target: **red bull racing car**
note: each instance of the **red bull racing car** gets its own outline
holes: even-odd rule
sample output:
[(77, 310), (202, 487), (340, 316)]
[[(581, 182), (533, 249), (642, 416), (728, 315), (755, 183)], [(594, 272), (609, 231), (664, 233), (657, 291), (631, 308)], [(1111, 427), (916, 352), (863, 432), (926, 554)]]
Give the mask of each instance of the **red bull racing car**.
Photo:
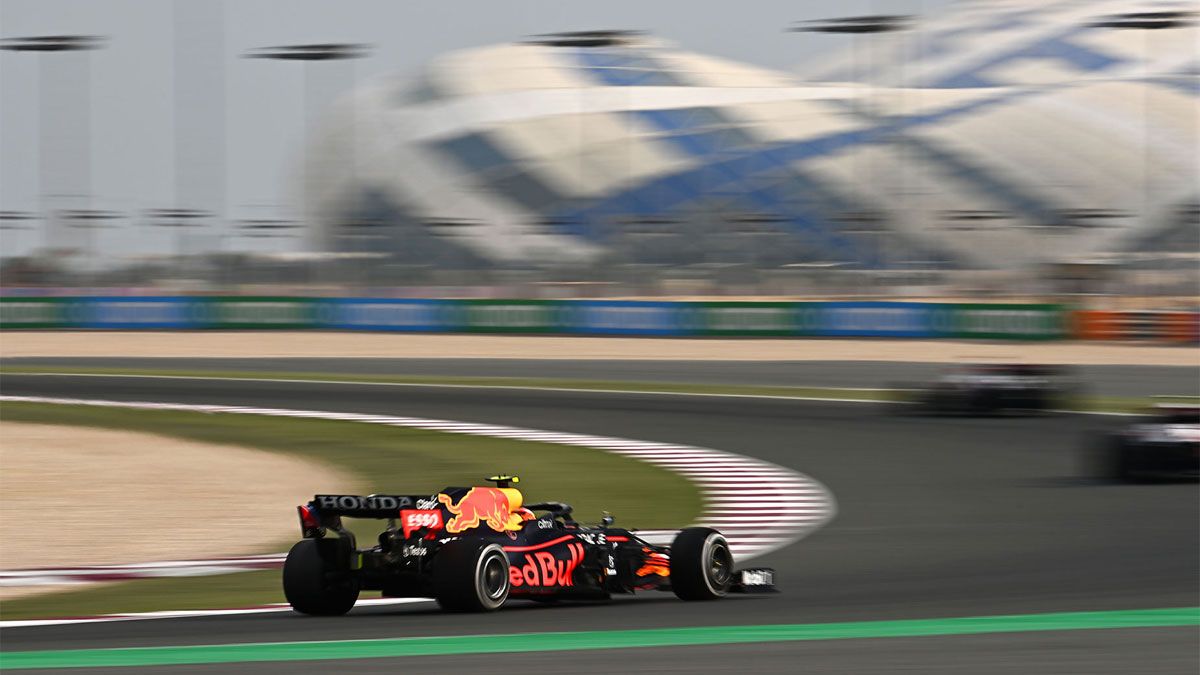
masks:
[[(634, 531), (613, 527), (613, 519), (606, 515), (598, 526), (585, 526), (574, 521), (570, 505), (554, 502), (525, 505), (515, 476), (494, 476), (494, 486), (450, 487), (432, 495), (318, 495), (298, 509), (303, 539), (290, 549), (283, 570), (283, 586), (287, 602), (299, 613), (314, 615), (341, 615), (352, 609), (361, 591), (380, 591), (384, 597), (433, 597), (444, 609), (458, 611), (489, 611), (498, 609), (508, 600), (608, 599), (611, 595), (646, 590), (670, 591), (683, 600), (713, 600), (732, 592), (773, 592), (775, 571), (765, 568), (736, 571), (728, 542), (719, 531), (701, 527), (681, 529), (669, 546), (651, 544)], [(388, 525), (371, 546), (361, 549), (343, 523), (343, 517), (385, 519)]]

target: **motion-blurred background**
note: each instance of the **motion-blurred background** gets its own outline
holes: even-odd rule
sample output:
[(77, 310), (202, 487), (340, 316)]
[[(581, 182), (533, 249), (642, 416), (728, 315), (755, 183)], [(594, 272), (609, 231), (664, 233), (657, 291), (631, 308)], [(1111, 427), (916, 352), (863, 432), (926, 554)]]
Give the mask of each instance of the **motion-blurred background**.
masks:
[(552, 2), (489, 3), (293, 2), (3, 0), (0, 11), (0, 205), (3, 291), (12, 295), (156, 295), (189, 294), (495, 298), (660, 297), (1064, 297), (1089, 307), (1177, 308), (1195, 306), (1200, 242), (1200, 45), (1193, 2), (989, 0), (754, 3), (622, 2), (569, 9)]

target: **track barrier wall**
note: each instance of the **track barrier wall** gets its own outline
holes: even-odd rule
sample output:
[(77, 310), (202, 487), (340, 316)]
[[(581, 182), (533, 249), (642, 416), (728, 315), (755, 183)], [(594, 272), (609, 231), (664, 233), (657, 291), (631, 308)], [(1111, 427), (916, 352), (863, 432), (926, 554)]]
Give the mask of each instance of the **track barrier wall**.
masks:
[(1058, 304), (983, 304), (891, 302), (699, 302), (575, 300), (462, 300), (264, 297), (26, 297), (0, 298), (0, 329), (197, 330), (300, 329), (459, 333), (743, 337), (850, 337), (1045, 340), (1076, 339), (1107, 340), (1145, 339), (1181, 343), (1200, 342), (1200, 312), (1118, 312), (1080, 311)]

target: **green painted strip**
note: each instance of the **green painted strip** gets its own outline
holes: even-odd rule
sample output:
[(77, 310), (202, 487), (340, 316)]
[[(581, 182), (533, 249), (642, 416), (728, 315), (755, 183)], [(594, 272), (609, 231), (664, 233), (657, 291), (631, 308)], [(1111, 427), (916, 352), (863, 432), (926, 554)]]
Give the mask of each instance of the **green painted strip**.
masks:
[(1156, 609), (837, 623), (699, 627), (634, 630), (512, 634), (328, 641), (13, 652), (0, 653), (0, 668), (18, 669), (124, 667), (283, 661), (302, 661), (598, 649), (850, 639), (943, 636), (1020, 632), (1185, 626), (1200, 626), (1200, 607)]

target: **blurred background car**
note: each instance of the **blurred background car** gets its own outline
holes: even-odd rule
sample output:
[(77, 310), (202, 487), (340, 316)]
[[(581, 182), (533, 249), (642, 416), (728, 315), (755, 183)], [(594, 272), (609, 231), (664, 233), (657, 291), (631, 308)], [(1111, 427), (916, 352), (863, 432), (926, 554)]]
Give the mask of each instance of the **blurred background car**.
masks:
[(1200, 404), (1161, 403), (1146, 412), (1146, 416), (1109, 435), (1093, 451), (1099, 455), (1099, 469), (1103, 477), (1120, 482), (1130, 483), (1169, 479), (1200, 479)]
[(975, 364), (960, 366), (948, 371), (935, 381), (925, 385), (898, 385), (891, 388), (898, 391), (898, 402), (914, 406), (914, 411), (935, 414), (989, 415), (1010, 412), (1049, 412), (1068, 408), (1079, 395), (1079, 386), (1072, 378), (1069, 369), (1061, 366), (1026, 364)]

